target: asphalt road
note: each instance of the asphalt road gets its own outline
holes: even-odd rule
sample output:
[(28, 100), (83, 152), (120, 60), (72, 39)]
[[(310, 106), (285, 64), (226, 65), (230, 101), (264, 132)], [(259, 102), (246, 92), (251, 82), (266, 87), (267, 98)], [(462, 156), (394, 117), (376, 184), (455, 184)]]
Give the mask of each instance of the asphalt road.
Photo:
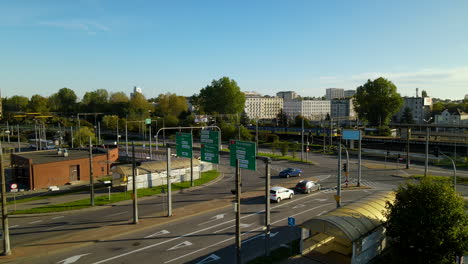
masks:
[[(92, 245), (68, 252), (52, 254), (46, 258), (39, 259), (33, 263), (68, 263), (64, 260), (71, 258), (78, 261), (69, 263), (154, 263), (156, 258), (159, 263), (229, 263), (235, 263), (234, 240), (234, 213), (231, 207), (191, 217), (143, 231), (136, 232), (111, 240), (104, 239)], [(297, 195), (290, 201), (284, 201), (278, 205), (272, 203), (272, 247), (285, 246), (291, 238), (299, 234), (297, 229), (287, 227), (286, 217), (294, 215), (298, 224), (307, 219), (331, 210), (337, 206), (333, 198), (335, 191), (331, 189), (337, 185), (336, 177), (337, 161), (335, 157), (312, 154), (308, 156), (316, 162), (315, 166), (276, 160), (272, 165), (272, 186), (295, 182), (300, 179), (284, 179), (276, 177), (279, 170), (288, 167), (298, 167), (304, 170), (302, 178), (313, 178), (319, 180), (325, 190), (308, 195)], [(132, 217), (132, 207), (130, 201), (94, 209), (43, 216), (18, 216), (10, 219), (12, 247), (24, 246), (62, 235), (68, 235), (89, 229), (98, 228), (102, 226), (126, 224)], [(264, 253), (264, 239), (262, 235), (264, 200), (259, 198), (242, 205), (243, 243), (243, 258), (247, 260)], [(184, 191), (173, 196), (174, 209), (189, 204), (204, 202), (230, 195), (230, 191), (234, 186), (234, 169), (221, 165), (224, 176), (222, 180), (209, 186), (193, 191)], [(404, 182), (403, 178), (390, 176), (403, 172), (395, 169), (367, 169), (363, 167), (361, 184), (372, 188), (371, 189), (351, 191), (343, 191), (343, 204), (356, 200), (378, 190), (389, 190)], [(243, 191), (249, 191), (262, 188), (264, 184), (264, 165), (259, 160), (256, 172), (242, 170)], [(165, 211), (165, 196), (157, 196), (140, 201), (139, 211), (142, 218)], [(357, 160), (351, 160), (350, 185), (356, 182)], [(430, 168), (440, 174), (450, 175), (450, 170)], [(458, 191), (468, 195), (468, 187), (458, 185)], [(412, 166), (414, 171), (423, 170), (423, 166)], [(227, 165), (228, 159), (224, 155), (221, 162)]]

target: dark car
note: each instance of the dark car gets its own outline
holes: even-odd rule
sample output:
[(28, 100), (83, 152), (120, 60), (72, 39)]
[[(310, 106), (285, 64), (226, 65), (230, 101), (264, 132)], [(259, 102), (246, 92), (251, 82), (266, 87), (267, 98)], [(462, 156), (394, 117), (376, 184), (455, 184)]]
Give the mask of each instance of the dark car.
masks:
[(299, 182), (298, 182), (294, 189), (295, 192), (298, 193), (310, 193), (311, 191), (320, 190), (321, 188), (320, 184), (318, 184), (312, 181), (303, 180)]
[(302, 170), (297, 168), (287, 168), (279, 173), (280, 178), (281, 177), (285, 177), (287, 178), (297, 176), (301, 176)]

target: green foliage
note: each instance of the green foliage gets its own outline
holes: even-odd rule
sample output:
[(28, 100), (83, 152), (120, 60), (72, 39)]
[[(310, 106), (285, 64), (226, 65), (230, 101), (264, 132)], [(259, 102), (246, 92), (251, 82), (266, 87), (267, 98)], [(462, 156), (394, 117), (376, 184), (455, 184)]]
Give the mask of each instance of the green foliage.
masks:
[(387, 203), (387, 209), (386, 216), (388, 220), (384, 225), (387, 231), (387, 235), (391, 238), (392, 254), (396, 263), (453, 263), (455, 256), (462, 256), (468, 254), (468, 217), (465, 213), (463, 198), (452, 189), (451, 185), (427, 178), (418, 183), (408, 183), (404, 186), (400, 186), (396, 193), (396, 199), (394, 204)]
[(252, 141), (254, 137), (249, 130), (245, 127), (241, 125), (240, 128), (241, 140), (250, 141)]
[(408, 107), (406, 107), (403, 112), (402, 115), (400, 122), (400, 123), (407, 124), (414, 124), (415, 122), (413, 118), (413, 116), (410, 108)]
[(389, 127), (387, 126), (381, 126), (379, 127), (378, 128), (378, 135), (381, 136), (389, 136), (391, 135), (391, 131)]
[(119, 117), (116, 115), (106, 115), (102, 117), (102, 123), (105, 129), (111, 130), (115, 130), (117, 129), (117, 125), (119, 121)]
[(359, 86), (355, 95), (355, 100), (353, 101), (355, 109), (360, 119), (368, 121), (372, 126), (387, 125), (394, 114), (398, 112), (403, 104), (403, 100), (397, 92), (397, 87), (391, 82), (381, 77), (373, 81), (369, 80), (363, 86)]
[(63, 113), (65, 113), (69, 114), (75, 112), (76, 108), (76, 105), (77, 97), (74, 91), (68, 88), (62, 88), (56, 93), (49, 97), (49, 102), (51, 106), (51, 110)]
[(192, 102), (196, 103), (202, 113), (206, 113), (210, 114), (213, 113), (232, 114), (239, 113), (243, 112), (244, 108), (245, 100), (245, 95), (241, 91), (239, 87), (235, 81), (228, 78), (228, 77), (224, 77), (218, 80), (213, 80), (211, 84), (200, 90), (200, 94), (198, 96), (194, 96)]
[(40, 95), (37, 94), (32, 96), (28, 104), (28, 110), (29, 112), (40, 113), (44, 114), (49, 112), (49, 108), (48, 99)]
[(109, 98), (109, 111), (116, 114), (120, 117), (124, 117), (128, 114), (129, 110), (129, 104), (130, 100), (126, 94), (122, 92), (118, 92), (114, 93), (111, 93), (110, 97)]
[(282, 142), (281, 145), (281, 149), (280, 149), (282, 156), (286, 156), (288, 154), (289, 148), (289, 143), (287, 142)]
[(292, 143), (292, 149), (291, 147), (292, 151), (292, 157), (295, 158), (296, 158), (296, 152), (299, 148), (299, 144), (294, 143), (293, 145)]
[(95, 135), (93, 131), (88, 127), (84, 127), (82, 126), (79, 130), (75, 132), (73, 137), (74, 143), (74, 145), (80, 146), (84, 146), (89, 144), (89, 139), (91, 136), (91, 138), (93, 145), (96, 141)]
[(16, 95), (9, 98), (5, 98), (2, 103), (3, 111), (8, 112), (23, 112), (27, 111), (29, 100), (27, 97), (23, 96), (18, 96)]
[(134, 93), (132, 97), (129, 102), (129, 120), (142, 120), (148, 117), (150, 111), (154, 111), (152, 106), (141, 93)]
[(166, 116), (171, 115), (177, 118), (184, 112), (188, 111), (188, 105), (186, 100), (184, 96), (179, 96), (175, 94), (167, 93), (165, 94), (161, 94), (154, 100), (156, 104), (155, 111), (156, 115), (161, 116)]
[(108, 100), (109, 96), (107, 90), (103, 89), (98, 89), (98, 90), (90, 92), (86, 92), (81, 102), (82, 106), (82, 110), (88, 112), (103, 112), (107, 111), (108, 107)]
[(226, 140), (235, 139), (237, 138), (237, 130), (236, 126), (226, 122), (222, 122), (218, 124), (222, 132), (221, 134), (222, 138), (222, 140)]

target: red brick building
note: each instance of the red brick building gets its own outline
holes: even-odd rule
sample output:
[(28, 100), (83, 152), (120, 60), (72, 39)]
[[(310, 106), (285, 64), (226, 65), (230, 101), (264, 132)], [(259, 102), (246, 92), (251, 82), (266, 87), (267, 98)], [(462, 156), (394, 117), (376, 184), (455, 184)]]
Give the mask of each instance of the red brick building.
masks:
[[(90, 178), (90, 169), (89, 150), (83, 149), (72, 149), (67, 151), (69, 155), (58, 154), (58, 150), (51, 150), (16, 153), (11, 155), (11, 162), (13, 178), (20, 188), (35, 190), (52, 186), (61, 186), (69, 183), (82, 182), (89, 182)], [(112, 163), (118, 160), (118, 148), (93, 148), (93, 174), (95, 178), (111, 174), (110, 168)]]

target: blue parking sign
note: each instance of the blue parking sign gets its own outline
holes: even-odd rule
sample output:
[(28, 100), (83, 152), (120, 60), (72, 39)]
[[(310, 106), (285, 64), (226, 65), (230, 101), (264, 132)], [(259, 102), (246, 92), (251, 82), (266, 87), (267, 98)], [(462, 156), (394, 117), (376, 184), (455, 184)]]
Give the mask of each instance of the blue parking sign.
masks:
[(291, 217), (288, 217), (288, 226), (293, 227), (295, 226), (295, 218)]

